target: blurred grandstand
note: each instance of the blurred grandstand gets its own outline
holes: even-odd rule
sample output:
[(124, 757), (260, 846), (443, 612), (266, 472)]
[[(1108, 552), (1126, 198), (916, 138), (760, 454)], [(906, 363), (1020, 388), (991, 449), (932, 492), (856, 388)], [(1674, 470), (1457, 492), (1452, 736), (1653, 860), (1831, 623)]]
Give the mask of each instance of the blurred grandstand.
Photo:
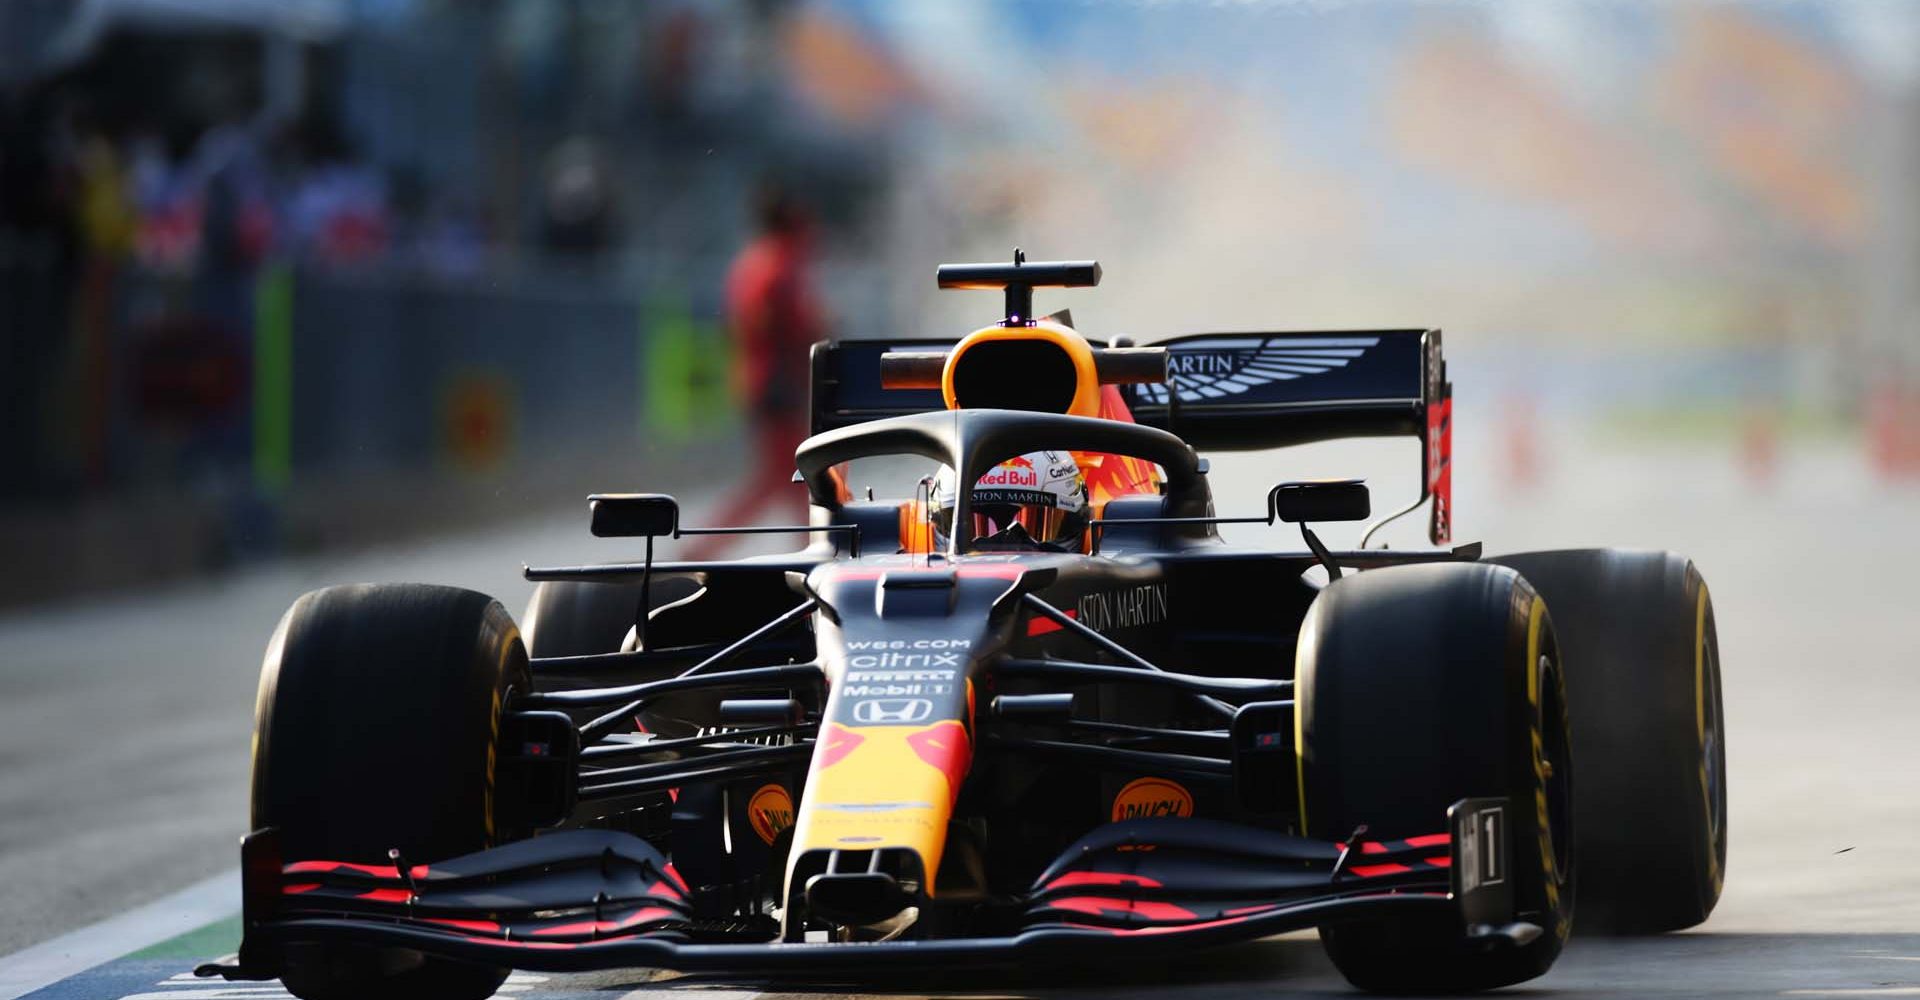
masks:
[(936, 298), (928, 273), (937, 260), (997, 258), (1018, 242), (1037, 255), (1099, 255), (1110, 286), (1070, 303), (1087, 333), (1152, 338), (1187, 329), (1442, 324), (1460, 366), (1465, 419), (1508, 423), (1518, 483), (1536, 421), (1596, 418), (1622, 435), (1715, 437), (1764, 483), (1782, 439), (1859, 452), (1889, 482), (1920, 473), (1920, 11), (1905, 3), (1155, 3), (515, 0), (7, 0), (0, 9), (0, 418), (8, 433), (10, 474), (0, 478), (0, 538), (28, 570), (0, 580), (0, 601), (31, 600), (311, 546), (367, 541), (572, 500), (589, 487), (677, 488), (707, 478), (737, 438), (717, 323), (722, 269), (747, 232), (750, 191), (771, 174), (803, 195), (822, 222), (821, 279), (837, 336), (926, 336), (968, 328), (978, 303)]

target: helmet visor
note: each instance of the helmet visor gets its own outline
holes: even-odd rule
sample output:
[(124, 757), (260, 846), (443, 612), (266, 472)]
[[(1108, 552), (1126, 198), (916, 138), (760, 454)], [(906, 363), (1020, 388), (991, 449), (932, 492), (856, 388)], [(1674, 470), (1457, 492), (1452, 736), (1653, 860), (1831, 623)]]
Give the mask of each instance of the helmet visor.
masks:
[[(976, 503), (970, 516), (971, 530), (968, 540), (994, 537), (1018, 523), (1035, 542), (1055, 543), (1075, 538), (1084, 526), (1084, 517), (1079, 511), (1065, 511), (1049, 505), (1032, 504)], [(953, 512), (951, 506), (932, 510), (935, 533), (941, 538), (951, 537)]]

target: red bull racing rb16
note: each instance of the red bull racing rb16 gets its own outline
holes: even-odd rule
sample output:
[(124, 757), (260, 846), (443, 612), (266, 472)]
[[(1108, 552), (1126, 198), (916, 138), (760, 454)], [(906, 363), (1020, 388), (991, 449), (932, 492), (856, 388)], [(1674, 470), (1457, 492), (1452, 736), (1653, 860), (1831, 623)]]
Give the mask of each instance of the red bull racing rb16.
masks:
[[(592, 533), (633, 540), (638, 562), (527, 569), (539, 586), (520, 626), (486, 595), (430, 585), (344, 585), (304, 595), (282, 618), (266, 652), (256, 712), (251, 831), (243, 841), (244, 941), (236, 963), (200, 971), (233, 979), (276, 979), (307, 1000), (490, 996), (509, 972), (637, 966), (764, 976), (1075, 962), (1175, 952), (1315, 926), (1339, 971), (1361, 989), (1466, 991), (1520, 982), (1548, 971), (1577, 920), (1583, 931), (1654, 933), (1704, 921), (1719, 897), (1727, 840), (1720, 674), (1712, 602), (1691, 562), (1667, 552), (1566, 549), (1493, 557), (1450, 540), (1451, 391), (1437, 330), (1195, 334), (1147, 347), (1087, 340), (1064, 314), (1034, 318), (1033, 289), (1097, 284), (1097, 263), (1024, 261), (942, 266), (941, 286), (1003, 291), (1004, 318), (955, 342), (824, 342), (813, 350), (812, 434), (794, 455), (812, 523), (787, 527), (686, 527), (668, 495), (611, 493), (590, 498)], [(1281, 482), (1221, 517), (1200, 450), (1268, 449), (1343, 436), (1420, 437), (1428, 548), (1330, 550), (1311, 525), (1371, 517), (1369, 491), (1358, 480)], [(654, 539), (740, 531), (793, 531), (808, 543), (790, 554), (701, 563), (654, 560)], [(853, 496), (849, 463), (903, 457), (931, 472), (905, 497)], [(1273, 524), (1272, 547), (1227, 545), (1221, 523)]]

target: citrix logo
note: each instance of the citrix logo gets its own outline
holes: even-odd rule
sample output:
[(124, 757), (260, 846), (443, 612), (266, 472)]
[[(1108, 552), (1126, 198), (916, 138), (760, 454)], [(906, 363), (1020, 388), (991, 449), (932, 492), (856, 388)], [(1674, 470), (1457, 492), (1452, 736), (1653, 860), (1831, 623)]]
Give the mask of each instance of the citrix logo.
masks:
[(946, 668), (958, 668), (962, 665), (960, 653), (938, 652), (925, 653), (888, 651), (883, 653), (867, 653), (850, 655), (846, 664), (853, 669)]

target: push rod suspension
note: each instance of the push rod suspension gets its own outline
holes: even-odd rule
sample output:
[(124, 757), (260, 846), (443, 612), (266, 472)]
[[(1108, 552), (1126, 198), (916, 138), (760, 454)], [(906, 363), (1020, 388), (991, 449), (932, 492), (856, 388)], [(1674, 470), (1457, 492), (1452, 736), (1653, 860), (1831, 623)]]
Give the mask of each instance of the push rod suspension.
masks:
[[(1165, 673), (1162, 669), (1035, 595), (1030, 593), (1022, 595), (1022, 600), (1029, 608), (1053, 621), (1064, 629), (1140, 670), (1152, 673)], [(1200, 694), (1198, 700), (1217, 715), (1231, 719), (1235, 712), (1234, 707), (1207, 694)]]
[[(581, 773), (582, 787), (606, 785), (626, 780), (683, 773), (690, 769), (772, 759), (786, 759), (784, 752), (790, 750), (790, 746), (768, 747), (751, 746), (747, 747), (712, 748), (705, 752), (686, 758), (598, 769)], [(791, 746), (807, 746), (802, 743)]]
[(1225, 730), (1184, 730), (1141, 726), (1095, 720), (1072, 719), (1052, 723), (1067, 728), (1070, 732), (1108, 735), (1120, 740), (1135, 742), (1165, 741), (1171, 743), (1180, 743), (1196, 747), (1217, 747), (1224, 753), (1231, 748), (1231, 738)]
[(1229, 716), (1235, 711), (1218, 697), (1228, 697), (1249, 701), (1284, 700), (1292, 696), (1293, 686), (1291, 681), (1209, 677), (1160, 671), (1142, 671), (1130, 667), (1059, 660), (1011, 658), (999, 661), (996, 672), (1003, 676), (1045, 677), (1080, 683), (1126, 683), (1170, 687), (1203, 696), (1225, 707)]
[(983, 749), (1026, 755), (1046, 755), (1077, 760), (1096, 766), (1106, 766), (1116, 770), (1142, 770), (1150, 772), (1177, 772), (1196, 775), (1231, 777), (1234, 765), (1228, 760), (1182, 754), (1136, 750), (1073, 742), (1017, 738), (995, 738), (983, 743)]
[(724, 648), (719, 642), (664, 650), (638, 650), (551, 657), (535, 657), (528, 662), (534, 671), (544, 673), (584, 673), (606, 669), (630, 670), (652, 668), (681, 671)]
[(739, 756), (719, 755), (696, 761), (679, 762), (685, 766), (673, 771), (629, 780), (583, 785), (577, 794), (581, 800), (602, 799), (661, 791), (678, 787), (781, 769), (803, 764), (814, 750), (812, 744), (797, 744), (792, 746), (765, 748), (737, 752)]
[(788, 735), (798, 738), (812, 737), (816, 727), (808, 726), (771, 726), (717, 731), (695, 736), (627, 743), (603, 743), (584, 748), (581, 752), (581, 758), (588, 763), (668, 752), (676, 752), (691, 748), (725, 743), (742, 742), (764, 737)]

